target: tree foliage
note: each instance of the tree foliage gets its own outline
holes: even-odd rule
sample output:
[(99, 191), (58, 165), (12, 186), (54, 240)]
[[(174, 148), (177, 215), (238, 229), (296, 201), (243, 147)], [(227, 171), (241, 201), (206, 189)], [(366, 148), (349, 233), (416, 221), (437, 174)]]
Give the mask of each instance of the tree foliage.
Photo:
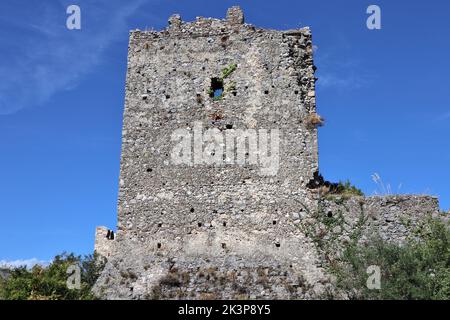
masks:
[[(402, 246), (384, 241), (380, 239), (375, 239), (364, 245), (357, 243), (350, 244), (343, 253), (340, 263), (334, 266), (333, 271), (337, 278), (338, 287), (348, 294), (351, 299), (399, 299), (446, 300), (450, 299), (450, 232), (447, 224), (438, 219), (430, 218), (421, 231), (420, 240), (412, 239)], [(367, 267), (372, 265), (380, 266), (381, 275), (381, 289), (367, 289), (366, 282), (368, 278)]]
[[(10, 300), (86, 300), (95, 299), (91, 293), (91, 289), (104, 266), (104, 261), (95, 255), (77, 256), (73, 254), (64, 253), (56, 256), (50, 265), (46, 266), (36, 265), (30, 269), (23, 267), (18, 267), (10, 270), (8, 277), (0, 281), (0, 298)], [(71, 275), (67, 273), (70, 266), (74, 264), (80, 266), (81, 284), (80, 289), (70, 289), (67, 285), (67, 279)]]

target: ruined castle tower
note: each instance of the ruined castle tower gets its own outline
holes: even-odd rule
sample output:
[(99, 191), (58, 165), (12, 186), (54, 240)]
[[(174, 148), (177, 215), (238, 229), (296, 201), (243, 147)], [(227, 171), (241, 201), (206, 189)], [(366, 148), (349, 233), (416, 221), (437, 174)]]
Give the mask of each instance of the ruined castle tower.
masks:
[[(310, 29), (291, 30), (285, 32), (259, 29), (244, 23), (243, 12), (238, 8), (230, 8), (226, 20), (198, 18), (194, 23), (183, 23), (178, 15), (170, 17), (168, 28), (162, 32), (134, 31), (130, 37), (120, 179), (118, 235), (145, 242), (162, 252), (169, 250), (189, 250), (219, 253), (224, 251), (222, 244), (232, 251), (244, 247), (246, 242), (274, 248), (289, 232), (282, 223), (293, 198), (305, 197), (305, 186), (318, 168), (316, 128), (307, 124), (308, 117), (315, 112), (314, 70)], [(263, 139), (268, 139), (267, 148), (279, 154), (264, 162), (264, 148), (258, 148)], [(245, 146), (237, 151), (240, 137)], [(178, 156), (180, 142), (185, 147)], [(227, 139), (231, 132), (238, 138)], [(256, 140), (256, 150), (250, 145)], [(205, 247), (208, 238), (212, 246)], [(213, 133), (215, 140), (207, 139)], [(272, 147), (279, 143), (278, 151)], [(215, 143), (215, 149), (209, 146)]]
[(235, 298), (240, 296), (274, 298), (307, 298), (319, 291), (326, 279), (311, 240), (306, 237), (299, 224), (315, 204), (313, 194), (306, 186), (318, 168), (317, 125), (321, 119), (316, 115), (315, 84), (311, 33), (308, 28), (283, 31), (261, 29), (245, 23), (242, 11), (237, 6), (229, 9), (225, 20), (198, 17), (194, 22), (184, 23), (178, 15), (170, 17), (168, 27), (162, 31), (131, 31), (129, 43), (125, 106), (123, 122), (117, 233), (112, 247), (102, 236), (108, 231), (100, 228), (96, 250), (108, 256), (108, 264), (96, 288), (98, 294), (110, 298), (197, 298), (202, 297)]

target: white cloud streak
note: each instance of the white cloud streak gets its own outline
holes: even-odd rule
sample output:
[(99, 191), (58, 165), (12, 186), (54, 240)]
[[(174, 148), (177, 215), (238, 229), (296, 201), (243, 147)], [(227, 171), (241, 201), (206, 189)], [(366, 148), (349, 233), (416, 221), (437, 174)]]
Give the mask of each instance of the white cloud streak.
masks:
[(80, 1), (82, 30), (67, 30), (66, 25), (66, 8), (70, 3), (66, 1), (56, 2), (43, 2), (31, 13), (26, 14), (24, 25), (18, 25), (11, 19), (2, 19), (6, 22), (8, 37), (15, 38), (8, 44), (4, 44), (6, 50), (0, 53), (0, 98), (0, 114), (10, 114), (27, 107), (42, 104), (57, 92), (67, 90), (77, 86), (81, 78), (89, 72), (99, 63), (109, 45), (122, 37), (127, 37), (128, 31), (127, 19), (135, 13), (145, 1), (143, 0), (115, 1), (100, 0), (102, 1)]

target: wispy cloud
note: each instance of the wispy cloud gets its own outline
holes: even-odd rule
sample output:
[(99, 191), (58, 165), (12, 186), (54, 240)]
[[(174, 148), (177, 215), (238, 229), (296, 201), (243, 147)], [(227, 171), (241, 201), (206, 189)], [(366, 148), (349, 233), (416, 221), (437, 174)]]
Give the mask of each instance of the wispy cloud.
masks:
[(369, 80), (356, 74), (350, 74), (342, 75), (344, 74), (327, 73), (323, 73), (319, 75), (318, 87), (336, 87), (340, 89), (356, 89), (361, 88), (365, 86), (369, 83)]
[(50, 262), (48, 261), (40, 260), (36, 258), (32, 258), (30, 259), (21, 259), (9, 261), (5, 260), (0, 260), (0, 267), (7, 268), (14, 268), (24, 266), (28, 268), (32, 268), (35, 265), (40, 265), (45, 266), (49, 264)]
[[(101, 60), (106, 48), (114, 41), (128, 34), (127, 19), (135, 13), (145, 0), (130, 0), (126, 1), (110, 0), (99, 0), (97, 1), (78, 1), (81, 11), (82, 30), (67, 30), (66, 25), (66, 9), (70, 2), (66, 1), (55, 2), (51, 1), (40, 2), (28, 11), (16, 13), (20, 18), (21, 24), (17, 23), (17, 19), (2, 18), (0, 22), (3, 29), (0, 33), (4, 42), (0, 55), (0, 114), (10, 114), (29, 106), (41, 104), (58, 91), (65, 90), (75, 87), (83, 76), (92, 70)], [(19, 10), (10, 6), (8, 10)]]
[[(352, 90), (361, 88), (369, 85), (375, 77), (367, 72), (364, 68), (362, 62), (349, 54), (342, 54), (341, 50), (332, 49), (326, 52), (316, 49), (315, 58), (315, 63), (318, 67), (317, 76), (319, 80), (317, 83), (317, 87), (332, 88), (339, 90)], [(339, 52), (338, 55), (335, 51)]]

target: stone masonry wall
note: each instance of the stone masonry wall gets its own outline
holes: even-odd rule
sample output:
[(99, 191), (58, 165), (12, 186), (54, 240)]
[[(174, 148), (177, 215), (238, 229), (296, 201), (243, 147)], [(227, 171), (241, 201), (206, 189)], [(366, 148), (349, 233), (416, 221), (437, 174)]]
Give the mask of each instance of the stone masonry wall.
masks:
[(115, 236), (113, 231), (108, 229), (108, 228), (101, 226), (96, 228), (94, 251), (94, 252), (106, 258), (110, 257), (113, 250), (112, 248), (114, 244)]
[[(308, 299), (321, 297), (332, 288), (332, 279), (324, 268), (323, 247), (332, 248), (337, 254), (356, 232), (361, 232), (361, 242), (368, 238), (374, 230), (390, 241), (403, 242), (428, 213), (435, 214), (439, 210), (436, 198), (415, 196), (354, 198), (322, 197), (306, 187), (318, 169), (317, 126), (321, 122), (315, 111), (314, 69), (311, 33), (308, 28), (284, 31), (260, 29), (245, 23), (242, 11), (234, 6), (229, 11), (225, 20), (198, 17), (194, 22), (186, 23), (176, 14), (169, 19), (169, 27), (162, 31), (133, 31), (130, 35), (123, 130), (118, 211), (117, 238), (113, 241), (106, 239), (107, 228), (97, 228), (96, 250), (109, 260), (94, 289), (96, 296), (111, 299), (210, 299), (215, 298)], [(245, 153), (239, 147), (239, 137), (230, 144), (227, 138), (244, 132), (251, 138), (241, 140)], [(279, 141), (278, 157), (272, 157), (270, 162), (262, 162), (263, 156), (275, 154), (275, 141)], [(260, 149), (266, 132), (271, 151)], [(251, 148), (252, 138), (257, 142), (257, 150)], [(219, 82), (223, 91), (214, 92)]]
[[(115, 247), (121, 260), (111, 259), (99, 281), (95, 292), (100, 296), (112, 299), (293, 299), (311, 299), (323, 297), (326, 292), (333, 292), (333, 281), (322, 268), (326, 262), (339, 256), (346, 244), (355, 239), (363, 243), (375, 236), (397, 243), (403, 243), (407, 238), (416, 237), (427, 217), (439, 215), (439, 206), (436, 198), (429, 196), (404, 196), (362, 197), (345, 198), (337, 196), (322, 198), (317, 201), (317, 207), (311, 210), (299, 203), (286, 223), (302, 232), (301, 242), (310, 244), (307, 259), (286, 261), (273, 254), (264, 254), (258, 253), (251, 256), (227, 255), (217, 256), (176, 254), (166, 255), (156, 251), (149, 256), (148, 250), (137, 243), (119, 242)], [(298, 252), (302, 251), (299, 245)]]
[[(193, 23), (185, 23), (176, 15), (171, 17), (169, 27), (162, 32), (134, 31), (130, 36), (119, 195), (118, 230), (119, 237), (136, 239), (162, 251), (179, 250), (225, 253), (224, 244), (229, 251), (247, 251), (255, 246), (275, 249), (277, 244), (293, 232), (282, 221), (297, 198), (307, 202), (308, 194), (305, 186), (318, 167), (317, 150), (317, 129), (306, 126), (306, 118), (315, 111), (314, 70), (312, 58), (311, 32), (307, 28), (288, 31), (265, 30), (243, 23), (242, 12), (235, 8), (230, 10), (226, 20), (199, 18)], [(171, 138), (177, 129), (195, 135), (195, 128), (225, 135), (235, 133), (239, 130), (252, 130), (261, 137), (260, 130), (279, 130), (279, 164), (263, 173), (264, 164), (237, 164), (225, 153), (230, 144), (223, 142), (212, 153), (217, 154), (221, 164), (198, 163), (194, 156), (191, 164), (175, 164), (172, 158), (174, 147), (179, 143)], [(223, 69), (236, 64), (235, 70), (224, 80), (223, 99), (217, 100), (210, 97), (211, 79), (221, 77)], [(200, 138), (194, 136), (189, 143), (195, 144)], [(253, 151), (247, 150), (246, 158), (254, 156)], [(196, 146), (188, 146), (195, 152)]]

